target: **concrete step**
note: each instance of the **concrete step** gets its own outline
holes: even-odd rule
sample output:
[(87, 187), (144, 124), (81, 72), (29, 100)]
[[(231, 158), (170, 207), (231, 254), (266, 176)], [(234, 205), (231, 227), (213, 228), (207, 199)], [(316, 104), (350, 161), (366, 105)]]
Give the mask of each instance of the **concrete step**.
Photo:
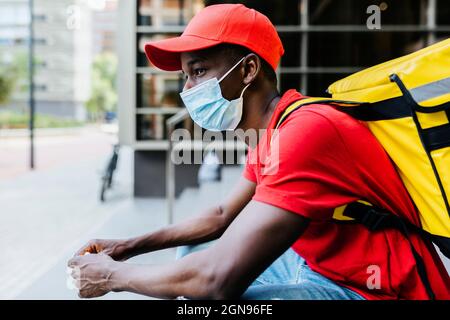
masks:
[(203, 209), (211, 206), (216, 205), (223, 200), (224, 186), (222, 182), (207, 182), (200, 185), (198, 203), (199, 201), (199, 207)]
[(235, 185), (240, 176), (240, 170), (225, 168), (222, 173), (222, 181), (206, 182), (201, 184), (199, 190), (199, 200), (203, 207), (211, 206), (220, 202), (224, 200), (228, 196), (232, 189)]
[(222, 168), (222, 182), (224, 187), (227, 188), (233, 187), (242, 175), (243, 167), (241, 166), (226, 166)]
[(241, 175), (242, 167), (224, 167), (222, 173), (222, 180), (220, 181), (203, 182), (199, 188), (186, 188), (175, 202), (174, 211), (174, 220), (177, 221), (183, 220), (193, 215), (201, 213), (204, 210), (212, 206), (219, 204), (229, 193)]
[(184, 220), (197, 213), (199, 209), (198, 207), (199, 203), (199, 188), (186, 188), (181, 194), (179, 198), (175, 201), (174, 208), (174, 220), (175, 222)]

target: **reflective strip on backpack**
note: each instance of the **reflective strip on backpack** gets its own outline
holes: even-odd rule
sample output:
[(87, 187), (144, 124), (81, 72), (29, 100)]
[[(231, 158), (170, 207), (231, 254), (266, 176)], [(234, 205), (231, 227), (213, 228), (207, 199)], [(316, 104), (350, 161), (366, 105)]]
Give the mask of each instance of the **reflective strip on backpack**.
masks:
[(429, 83), (415, 88), (410, 90), (409, 89), (410, 93), (414, 99), (418, 103), (450, 93), (450, 77), (444, 79)]

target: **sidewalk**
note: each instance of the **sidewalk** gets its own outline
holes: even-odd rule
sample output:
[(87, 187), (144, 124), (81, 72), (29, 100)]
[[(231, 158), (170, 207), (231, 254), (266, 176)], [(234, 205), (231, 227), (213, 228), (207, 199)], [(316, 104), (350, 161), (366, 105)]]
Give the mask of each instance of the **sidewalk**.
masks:
[[(14, 298), (19, 299), (70, 300), (80, 300), (75, 290), (69, 290), (66, 286), (67, 273), (65, 273), (67, 261), (73, 256), (74, 252), (78, 249), (90, 239), (97, 238), (125, 238), (135, 235), (140, 235), (162, 227), (165, 220), (165, 201), (161, 199), (148, 200), (138, 199), (134, 200), (126, 199), (119, 209), (115, 210), (107, 222), (96, 228), (92, 228), (89, 232), (81, 235), (78, 241), (76, 241), (59, 255), (59, 258), (53, 266), (34, 282), (22, 291), (23, 292)], [(157, 264), (173, 261), (174, 257), (175, 249), (169, 249), (136, 257), (129, 260), (128, 263)], [(105, 300), (144, 300), (152, 298), (144, 296), (126, 292), (111, 293), (96, 299)]]
[[(33, 134), (37, 137), (52, 136), (64, 136), (77, 134), (85, 128), (81, 126), (79, 127), (55, 128), (36, 128)], [(29, 129), (0, 129), (0, 139), (13, 138), (25, 137), (25, 138), (29, 137), (30, 133)]]
[[(107, 133), (101, 126), (88, 125), (84, 127), (73, 129), (41, 129), (53, 132), (46, 135), (39, 131), (36, 132), (35, 141), (35, 166), (37, 171), (52, 169), (58, 166), (75, 164), (78, 161), (84, 161), (88, 158), (101, 157), (107, 156), (111, 151), (111, 147), (117, 139), (116, 135)], [(28, 136), (18, 136), (10, 130), (1, 129), (0, 132), (0, 182), (29, 174), (30, 142)], [(1, 136), (9, 133), (9, 137)]]
[(109, 152), (82, 155), (81, 160), (77, 160), (49, 169), (43, 169), (0, 182), (0, 249), (2, 253), (0, 259), (0, 299), (9, 299), (15, 297), (56, 263), (71, 248), (75, 247), (90, 232), (97, 229), (107, 221), (117, 212), (126, 206), (131, 196), (131, 183), (132, 173), (131, 150), (123, 148), (120, 155), (116, 180), (117, 184), (109, 202), (103, 204), (98, 201), (98, 195), (100, 184), (100, 173), (105, 166), (110, 154)]

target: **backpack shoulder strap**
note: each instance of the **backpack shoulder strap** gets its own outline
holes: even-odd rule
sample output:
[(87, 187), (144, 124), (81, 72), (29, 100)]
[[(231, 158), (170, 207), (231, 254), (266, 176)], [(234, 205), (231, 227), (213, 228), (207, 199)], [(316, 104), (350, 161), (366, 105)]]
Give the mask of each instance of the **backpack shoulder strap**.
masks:
[(302, 99), (296, 101), (286, 108), (283, 113), (279, 119), (275, 128), (278, 128), (287, 118), (291, 113), (306, 105), (317, 104), (325, 104), (344, 107), (355, 107), (363, 104), (359, 102), (339, 100), (329, 98), (321, 97), (309, 97)]

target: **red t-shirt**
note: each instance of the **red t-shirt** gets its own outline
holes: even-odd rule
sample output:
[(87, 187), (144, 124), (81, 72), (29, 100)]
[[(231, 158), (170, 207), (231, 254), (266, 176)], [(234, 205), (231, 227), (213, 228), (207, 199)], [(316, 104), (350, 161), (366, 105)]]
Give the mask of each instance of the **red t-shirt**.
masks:
[[(332, 222), (334, 208), (361, 199), (399, 214), (416, 224), (420, 224), (415, 208), (392, 163), (382, 147), (364, 124), (326, 104), (305, 106), (291, 114), (273, 135), (270, 147), (268, 143), (272, 135), (270, 130), (264, 134), (255, 149), (250, 148), (243, 176), (257, 184), (254, 200), (270, 204), (304, 216), (311, 220), (309, 227), (293, 246), (294, 250), (305, 259), (311, 269), (336, 282), (355, 291), (368, 299), (429, 299), (418, 274), (415, 261), (408, 242), (400, 232), (393, 230), (370, 232), (362, 225)], [(433, 291), (438, 299), (450, 299), (450, 278), (434, 247), (417, 236), (411, 235), (413, 245), (424, 260)], [(269, 124), (268, 129), (273, 129), (282, 113), (289, 105), (304, 96), (294, 90), (289, 90), (281, 98)]]

